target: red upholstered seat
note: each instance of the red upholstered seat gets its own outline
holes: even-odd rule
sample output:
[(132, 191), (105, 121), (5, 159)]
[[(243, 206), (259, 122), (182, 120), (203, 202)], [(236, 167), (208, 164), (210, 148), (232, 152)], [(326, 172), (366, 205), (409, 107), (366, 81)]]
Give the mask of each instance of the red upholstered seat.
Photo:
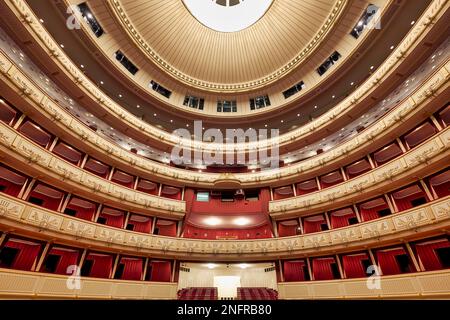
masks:
[(270, 288), (256, 287), (255, 288), (249, 287), (239, 287), (237, 292), (237, 299), (240, 300), (277, 300), (278, 298), (278, 292), (275, 290)]
[(179, 300), (217, 300), (218, 298), (218, 292), (217, 288), (213, 287), (196, 287), (192, 288), (184, 288), (178, 291), (177, 295)]

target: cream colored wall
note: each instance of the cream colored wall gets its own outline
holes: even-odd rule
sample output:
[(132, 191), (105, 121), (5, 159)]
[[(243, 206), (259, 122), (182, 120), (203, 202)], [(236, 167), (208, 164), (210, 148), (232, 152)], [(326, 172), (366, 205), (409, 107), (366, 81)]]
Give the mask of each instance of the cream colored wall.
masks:
[(245, 270), (235, 266), (231, 266), (228, 268), (221, 266), (214, 269), (209, 269), (203, 266), (205, 264), (189, 264), (190, 268), (190, 272), (184, 272), (180, 270), (178, 289), (193, 287), (214, 287), (214, 277), (221, 276), (239, 276), (241, 279), (241, 287), (265, 287), (277, 289), (277, 284), (276, 271), (265, 272), (264, 269), (269, 266), (266, 264), (261, 264), (253, 265)]

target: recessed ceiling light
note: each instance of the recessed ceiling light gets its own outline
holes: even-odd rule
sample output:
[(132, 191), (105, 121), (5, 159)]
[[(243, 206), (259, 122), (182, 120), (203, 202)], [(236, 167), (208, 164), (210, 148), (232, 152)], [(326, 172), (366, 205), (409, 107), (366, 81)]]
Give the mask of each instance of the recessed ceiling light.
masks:
[(211, 226), (215, 226), (219, 225), (222, 221), (222, 220), (216, 217), (211, 217), (206, 219), (205, 218), (204, 223)]
[(189, 127), (189, 124), (186, 124), (186, 127)]
[(317, 105), (313, 107), (316, 109), (319, 107)]
[(281, 123), (284, 123), (284, 120), (281, 120)]
[(140, 108), (140, 105), (137, 105), (137, 108)]
[(60, 44), (60, 47), (63, 48), (64, 48), (64, 44)]
[(393, 44), (390, 48), (392, 50), (395, 48)]
[(415, 23), (414, 19), (411, 23), (411, 25), (414, 25)]
[(249, 265), (247, 265), (249, 264), (244, 263), (237, 265), (240, 267), (238, 268), (245, 269), (249, 267)]
[(173, 123), (173, 120), (170, 120), (171, 123)]
[(297, 117), (300, 117), (300, 114), (297, 114)]
[(103, 85), (105, 83), (102, 81), (100, 81), (100, 84)]
[(266, 129), (268, 126), (266, 123), (265, 125)]
[(354, 84), (354, 82), (351, 82), (350, 85), (353, 86)]
[(44, 23), (44, 20), (42, 19), (38, 20), (42, 23)]
[(206, 266), (208, 267), (206, 268), (213, 269), (217, 267), (217, 265), (212, 263), (208, 263)]
[(332, 97), (334, 100), (335, 96), (335, 95), (333, 95)]
[(82, 68), (84, 68), (84, 65), (82, 64), (79, 66)]
[(120, 97), (118, 98), (122, 98), (122, 94), (117, 95)]
[(246, 218), (238, 218), (233, 221), (236, 225), (242, 226), (246, 225), (250, 223), (250, 220)]
[(156, 113), (153, 114), (155, 118), (157, 115)]

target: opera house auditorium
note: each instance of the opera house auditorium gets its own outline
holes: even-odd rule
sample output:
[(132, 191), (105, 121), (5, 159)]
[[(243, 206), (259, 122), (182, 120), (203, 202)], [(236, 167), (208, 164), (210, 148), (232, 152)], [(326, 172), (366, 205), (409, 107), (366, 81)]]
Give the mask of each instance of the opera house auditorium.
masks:
[(446, 0), (157, 0), (1, 0), (0, 5), (0, 299), (201, 300), (259, 300), (450, 299), (450, 27), (450, 2)]

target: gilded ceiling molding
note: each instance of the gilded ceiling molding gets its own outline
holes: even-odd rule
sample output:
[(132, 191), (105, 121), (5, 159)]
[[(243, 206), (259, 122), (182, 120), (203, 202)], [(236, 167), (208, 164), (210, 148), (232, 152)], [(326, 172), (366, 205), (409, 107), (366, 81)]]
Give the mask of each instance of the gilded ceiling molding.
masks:
[(177, 80), (189, 86), (199, 89), (217, 93), (238, 92), (244, 92), (257, 89), (272, 83), (287, 75), (298, 66), (315, 51), (332, 29), (348, 4), (348, 0), (337, 0), (332, 11), (319, 31), (302, 51), (288, 63), (271, 74), (259, 79), (245, 83), (233, 84), (210, 83), (202, 80), (193, 78), (170, 65), (158, 55), (139, 33), (130, 20), (122, 6), (119, 0), (103, 0), (114, 14), (117, 20), (132, 40), (150, 60), (158, 66), (162, 70), (170, 75)]
[[(444, 0), (435, 0), (412, 29), (386, 61), (362, 85), (343, 101), (320, 117), (301, 127), (280, 136), (277, 142), (281, 145), (289, 143), (313, 134), (318, 130), (328, 125), (339, 117), (346, 115), (356, 108), (359, 102), (369, 95), (386, 77), (394, 72), (408, 54), (416, 45), (433, 27), (435, 20), (447, 10), (450, 5)], [(138, 118), (117, 104), (86, 77), (70, 59), (44, 28), (28, 5), (25, 0), (7, 0), (6, 3), (15, 7), (17, 11), (12, 10), (15, 14), (26, 22), (29, 28), (60, 66), (62, 71), (74, 81), (79, 84), (80, 89), (85, 91), (88, 96), (93, 97), (104, 110), (124, 122), (132, 128), (149, 136), (155, 140), (175, 145), (182, 141), (184, 145), (190, 145), (191, 141), (180, 140), (170, 133), (153, 126)], [(192, 142), (192, 148), (198, 150), (207, 150), (222, 149), (222, 144), (218, 145), (201, 142)], [(234, 144), (235, 150), (251, 150), (258, 147), (256, 143)], [(274, 143), (274, 139), (268, 139), (268, 144)]]
[(182, 259), (204, 259), (212, 256), (217, 260), (243, 259), (247, 258), (263, 260), (275, 256), (279, 259), (302, 255), (320, 256), (327, 252), (348, 252), (367, 244), (378, 245), (384, 241), (392, 241), (398, 239), (406, 240), (410, 237), (416, 237), (424, 232), (429, 234), (431, 230), (441, 230), (449, 225), (450, 217), (450, 196), (407, 211), (398, 213), (375, 220), (337, 229), (311, 234), (290, 237), (248, 240), (201, 240), (185, 238), (175, 238), (139, 233), (115, 228), (76, 218), (39, 207), (0, 193), (0, 225), (7, 228), (12, 228), (17, 231), (36, 232), (42, 237), (56, 238), (60, 242), (75, 242), (80, 246), (89, 246), (115, 252), (119, 251), (123, 254), (130, 252), (135, 255), (177, 258)]
[(248, 187), (266, 185), (296, 179), (301, 175), (323, 168), (347, 157), (361, 148), (370, 146), (374, 140), (390, 134), (404, 121), (415, 115), (423, 113), (423, 109), (427, 107), (431, 97), (436, 98), (445, 92), (449, 86), (450, 68), (450, 61), (434, 73), (424, 84), (390, 112), (355, 137), (330, 150), (309, 159), (287, 166), (279, 168), (276, 173), (270, 170), (252, 173), (229, 174), (224, 181), (223, 174), (191, 171), (168, 166), (145, 158), (132, 153), (107, 140), (88, 128), (51, 99), (46, 92), (42, 91), (19, 69), (0, 51), (0, 76), (5, 83), (10, 85), (18, 94), (24, 95), (36, 110), (41, 114), (46, 116), (56, 123), (71, 135), (76, 135), (81, 140), (103, 153), (121, 162), (143, 171), (145, 177), (149, 173), (162, 179), (169, 179), (189, 185), (194, 184), (198, 186), (213, 187), (217, 183), (238, 181), (242, 187)]

